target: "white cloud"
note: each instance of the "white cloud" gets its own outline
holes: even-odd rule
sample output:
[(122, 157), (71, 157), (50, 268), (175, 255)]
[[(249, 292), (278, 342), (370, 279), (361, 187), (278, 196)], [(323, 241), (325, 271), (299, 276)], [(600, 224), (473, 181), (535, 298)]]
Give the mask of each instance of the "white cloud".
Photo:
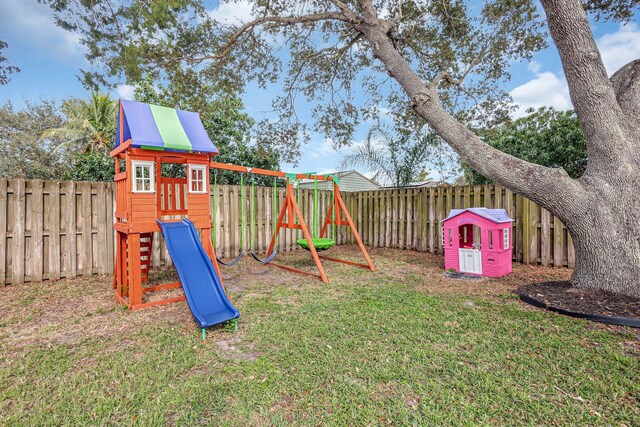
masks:
[(527, 114), (524, 112), (529, 108), (539, 108), (545, 106), (553, 107), (559, 110), (567, 110), (571, 108), (571, 102), (569, 98), (569, 91), (565, 80), (559, 78), (553, 72), (546, 71), (537, 74), (535, 78), (513, 89), (510, 93), (517, 108), (514, 113), (514, 117), (521, 117)]
[(534, 73), (537, 73), (541, 70), (542, 66), (543, 65), (533, 59), (528, 65), (528, 70)]
[(339, 152), (333, 148), (333, 142), (331, 139), (325, 138), (318, 143), (309, 143), (305, 148), (308, 152), (307, 156), (312, 159), (323, 159), (332, 156), (336, 156)]
[(614, 33), (604, 35), (597, 40), (597, 44), (600, 50), (601, 56), (608, 74), (611, 75), (623, 66), (633, 60), (640, 58), (640, 29), (634, 21), (625, 25), (621, 25), (618, 31)]
[(134, 100), (134, 87), (130, 85), (122, 84), (123, 85), (118, 85), (116, 88), (116, 92), (119, 98), (129, 100)]
[(60, 60), (65, 60), (82, 55), (83, 48), (78, 35), (62, 29), (55, 24), (51, 9), (47, 6), (39, 3), (35, 0), (1, 0), (0, 5), (0, 20), (3, 32), (3, 38), (10, 40), (12, 49), (21, 48), (56, 58)]
[[(572, 108), (566, 80), (549, 71), (541, 71), (542, 65), (534, 60), (528, 64), (528, 69), (535, 74), (535, 78), (513, 89), (510, 93), (517, 108), (513, 115), (517, 118), (524, 116), (527, 108), (539, 108), (545, 106), (550, 106), (560, 110), (566, 110)], [(626, 25), (621, 25), (616, 32), (604, 35), (597, 40), (603, 62), (607, 71), (610, 75), (629, 62), (640, 57), (640, 29), (637, 24), (632, 22)]]
[(248, 22), (252, 17), (252, 4), (246, 0), (241, 0), (236, 2), (232, 1), (221, 1), (217, 8), (210, 11), (209, 16), (216, 21), (228, 24), (236, 24)]
[(324, 169), (317, 172), (318, 175), (324, 175), (331, 174), (337, 172), (338, 172), (336, 168), (330, 168), (328, 169)]

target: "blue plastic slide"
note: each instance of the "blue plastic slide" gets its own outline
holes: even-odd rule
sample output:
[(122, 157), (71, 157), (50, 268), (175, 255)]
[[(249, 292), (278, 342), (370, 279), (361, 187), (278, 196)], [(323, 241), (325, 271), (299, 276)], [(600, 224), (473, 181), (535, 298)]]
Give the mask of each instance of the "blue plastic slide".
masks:
[(196, 322), (200, 327), (204, 328), (234, 319), (239, 318), (239, 312), (231, 303), (227, 297), (217, 273), (211, 261), (203, 248), (193, 223), (187, 219), (180, 222), (166, 222), (158, 221), (166, 242), (169, 253), (174, 263), (182, 284), (187, 301)]

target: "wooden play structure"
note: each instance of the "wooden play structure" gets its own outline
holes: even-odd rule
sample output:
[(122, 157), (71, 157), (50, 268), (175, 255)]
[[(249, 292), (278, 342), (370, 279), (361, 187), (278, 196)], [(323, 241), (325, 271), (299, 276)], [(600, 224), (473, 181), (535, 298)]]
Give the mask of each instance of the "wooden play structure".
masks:
[[(269, 262), (274, 256), (276, 238), (281, 228), (297, 229), (302, 231), (312, 258), (318, 270), (318, 274), (271, 262), (267, 264), (293, 272), (314, 276), (329, 283), (320, 259), (363, 267), (373, 271), (374, 267), (342, 199), (337, 181), (331, 176), (308, 174), (293, 174), (213, 162), (211, 158), (219, 153), (208, 137), (198, 114), (190, 112), (125, 100), (120, 100), (115, 148), (110, 154), (115, 160), (116, 203), (115, 210), (116, 252), (113, 284), (117, 301), (132, 309), (137, 309), (186, 300), (184, 295), (161, 300), (144, 301), (146, 293), (181, 287), (181, 282), (147, 286), (153, 243), (154, 233), (161, 231), (158, 222), (169, 223), (188, 219), (199, 233), (202, 247), (211, 260), (216, 272), (220, 276), (214, 248), (210, 239), (212, 228), (210, 201), (210, 168), (286, 179), (286, 196), (278, 217), (267, 255)], [(333, 181), (333, 199), (319, 236), (323, 238), (329, 226), (349, 226), (364, 256), (365, 264), (319, 255), (314, 245), (314, 240), (298, 206), (291, 180), (304, 179)], [(184, 165), (186, 178), (173, 178), (162, 176), (163, 165)]]
[(499, 277), (510, 273), (512, 269), (511, 229), (513, 220), (509, 218), (505, 209), (468, 208), (466, 209), (452, 209), (447, 217), (443, 221), (443, 245), (445, 257), (445, 270), (453, 269), (458, 272), (491, 277)]
[[(135, 102), (122, 100), (120, 103), (116, 144), (110, 155), (115, 158), (116, 205), (115, 210), (116, 252), (114, 282), (117, 300), (132, 309), (142, 308), (185, 300), (184, 296), (150, 302), (143, 302), (143, 294), (160, 290), (181, 287), (181, 282), (142, 287), (147, 282), (153, 245), (153, 233), (161, 231), (156, 220), (179, 220), (186, 217), (190, 219), (202, 234), (202, 244), (208, 254), (213, 257), (213, 249), (208, 238), (211, 228), (208, 175), (211, 156), (216, 155), (217, 150), (208, 138), (198, 114)], [(162, 176), (162, 166), (168, 164), (185, 164), (187, 178), (168, 178)]]

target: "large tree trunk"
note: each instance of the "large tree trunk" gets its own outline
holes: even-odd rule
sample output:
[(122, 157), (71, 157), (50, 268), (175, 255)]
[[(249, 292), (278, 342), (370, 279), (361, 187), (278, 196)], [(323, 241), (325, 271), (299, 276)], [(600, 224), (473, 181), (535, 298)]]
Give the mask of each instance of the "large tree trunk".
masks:
[[(576, 263), (572, 283), (579, 287), (601, 289), (640, 297), (640, 174), (640, 133), (636, 111), (625, 111), (623, 104), (637, 106), (638, 102), (616, 95), (613, 86), (630, 88), (639, 93), (637, 82), (609, 82), (586, 17), (579, 0), (542, 0), (548, 18), (550, 31), (559, 50), (575, 108), (587, 141), (589, 160), (585, 175), (579, 180), (570, 179), (563, 170), (548, 168), (522, 161), (490, 147), (444, 109), (438, 97), (437, 82), (424, 83), (393, 45), (387, 34), (389, 22), (378, 19), (370, 2), (362, 20), (355, 26), (372, 45), (375, 57), (381, 60), (389, 74), (398, 82), (409, 97), (414, 110), (471, 166), (484, 175), (533, 200), (559, 217), (566, 225), (573, 238), (576, 254)], [(628, 79), (636, 78), (640, 73), (627, 72)]]
[(542, 0), (549, 25), (549, 29), (560, 55), (572, 102), (585, 135), (589, 159), (585, 173), (579, 181), (586, 197), (585, 203), (574, 210), (559, 213), (573, 237), (576, 251), (576, 267), (571, 281), (577, 287), (602, 289), (640, 297), (640, 171), (640, 122), (638, 116), (640, 101), (640, 61), (633, 61), (618, 72), (609, 80), (587, 19), (579, 0)]
[(640, 185), (639, 179), (635, 178), (622, 187), (617, 184), (603, 182), (593, 187), (592, 191), (593, 197), (589, 203), (572, 212), (563, 212), (567, 217), (563, 219), (572, 237), (576, 256), (575, 269), (571, 280), (574, 285), (583, 288), (601, 289), (633, 296), (640, 297), (640, 208), (636, 192)]

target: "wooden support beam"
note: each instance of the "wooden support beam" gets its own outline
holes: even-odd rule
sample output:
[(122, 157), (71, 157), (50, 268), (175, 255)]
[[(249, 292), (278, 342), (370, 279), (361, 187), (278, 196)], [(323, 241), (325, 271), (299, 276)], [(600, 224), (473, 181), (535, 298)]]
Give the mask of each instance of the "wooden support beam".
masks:
[(165, 284), (146, 287), (142, 288), (142, 293), (155, 292), (157, 291), (173, 289), (182, 287), (182, 284), (179, 282), (173, 282), (171, 283)]
[(306, 174), (302, 173), (296, 174), (290, 174), (280, 171), (267, 170), (258, 168), (253, 168), (230, 164), (215, 162), (211, 162), (210, 167), (214, 169), (231, 171), (243, 173), (284, 178), (292, 177), (298, 179), (309, 179), (323, 181), (333, 181), (333, 177), (329, 175)]
[(336, 198), (342, 212), (343, 212), (356, 240), (361, 251), (361, 252), (365, 259), (368, 267), (371, 271), (375, 271), (375, 267), (374, 267), (366, 249), (354, 224), (343, 200), (339, 192), (340, 191), (336, 191)]
[[(285, 196), (285, 200), (278, 217), (276, 225), (276, 229), (272, 237), (267, 253), (267, 257), (271, 255), (275, 247), (276, 239), (281, 228), (288, 228), (301, 230), (309, 245), (309, 249), (313, 259), (319, 272), (319, 275), (296, 269), (288, 266), (278, 265), (272, 262), (268, 264), (288, 271), (317, 277), (325, 283), (330, 283), (325, 273), (321, 262), (314, 245), (313, 246), (312, 238), (307, 225), (299, 208), (290, 182), (287, 182), (287, 186)], [(289, 212), (286, 223), (284, 220), (285, 213)], [(298, 222), (294, 221), (297, 216)]]

